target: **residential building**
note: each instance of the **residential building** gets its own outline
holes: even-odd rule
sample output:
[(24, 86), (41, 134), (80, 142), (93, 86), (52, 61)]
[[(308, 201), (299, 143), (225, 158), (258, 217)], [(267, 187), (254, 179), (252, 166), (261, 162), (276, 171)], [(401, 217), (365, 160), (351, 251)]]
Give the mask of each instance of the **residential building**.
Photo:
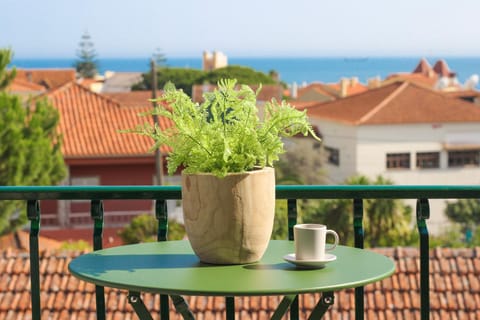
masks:
[[(353, 175), (365, 175), (372, 178), (381, 175), (399, 185), (443, 185), (480, 184), (480, 107), (475, 104), (437, 92), (409, 82), (396, 82), (385, 86), (345, 98), (308, 107), (307, 111), (312, 123), (320, 128), (327, 157), (325, 171), (331, 184), (340, 184)], [(429, 225), (434, 232), (439, 232), (446, 221), (443, 211), (445, 200), (431, 200), (432, 213)]]
[[(68, 185), (150, 185), (155, 184), (155, 165), (154, 154), (149, 151), (153, 143), (152, 139), (137, 134), (121, 133), (120, 130), (134, 128), (138, 125), (147, 122), (152, 123), (152, 117), (141, 118), (137, 114), (148, 111), (151, 107), (150, 103), (146, 98), (142, 106), (138, 104), (125, 106), (119, 100), (118, 96), (114, 99), (93, 92), (74, 82), (70, 82), (48, 93), (47, 97), (60, 112), (59, 130), (62, 134), (63, 140), (62, 152), (68, 169), (68, 177), (64, 183)], [(44, 201), (42, 212), (42, 224), (46, 226), (68, 228), (77, 228), (91, 223), (90, 212), (90, 203), (86, 201)], [(104, 202), (106, 224), (110, 226), (120, 226), (129, 222), (135, 215), (153, 211), (153, 201), (142, 200), (130, 201), (112, 201)], [(166, 129), (172, 125), (171, 121), (159, 116), (159, 124), (162, 129)], [(169, 150), (162, 146), (161, 150), (165, 155)]]
[(204, 51), (203, 54), (202, 66), (202, 70), (206, 71), (210, 71), (228, 66), (228, 60), (227, 56), (223, 53), (219, 51), (214, 51), (213, 53), (208, 51)]

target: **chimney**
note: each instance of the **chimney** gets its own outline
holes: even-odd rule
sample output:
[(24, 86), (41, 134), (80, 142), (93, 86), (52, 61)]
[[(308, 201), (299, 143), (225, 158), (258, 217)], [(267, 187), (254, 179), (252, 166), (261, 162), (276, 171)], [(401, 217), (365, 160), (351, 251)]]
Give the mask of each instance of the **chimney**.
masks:
[(376, 77), (368, 79), (368, 88), (371, 89), (380, 87), (380, 82), (381, 84), (380, 78), (381, 77), (377, 76)]
[(343, 78), (340, 81), (340, 93), (339, 93), (342, 98), (347, 96), (349, 79)]
[(359, 81), (358, 77), (352, 77), (350, 81), (350, 86), (352, 87), (356, 87), (354, 86), (358, 85)]
[(298, 96), (298, 86), (296, 82), (293, 82), (292, 86), (291, 87), (291, 97), (292, 99), (296, 99)]

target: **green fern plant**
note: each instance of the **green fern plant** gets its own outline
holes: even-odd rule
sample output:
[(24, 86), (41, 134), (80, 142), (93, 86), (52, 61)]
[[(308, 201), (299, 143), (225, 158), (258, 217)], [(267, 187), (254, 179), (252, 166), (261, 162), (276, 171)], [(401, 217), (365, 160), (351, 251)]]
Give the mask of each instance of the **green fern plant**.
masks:
[(169, 174), (175, 173), (179, 167), (183, 167), (185, 173), (211, 173), (219, 177), (223, 177), (228, 173), (235, 173), (248, 171), (267, 166), (273, 166), (274, 161), (279, 160), (279, 155), (285, 151), (281, 138), (293, 136), (300, 133), (306, 135), (311, 134), (314, 138), (318, 139), (307, 119), (306, 112), (298, 111), (283, 101), (279, 103), (273, 100), (265, 104), (264, 121), (259, 119), (256, 104), (257, 96), (260, 89), (256, 92), (246, 85), (236, 86), (236, 80), (230, 79), (225, 79), (218, 82), (218, 89), (204, 94), (204, 102), (200, 104), (194, 103), (182, 90), (176, 90), (172, 84), (168, 84), (164, 89), (164, 94), (156, 100), (159, 106), (151, 112), (143, 114), (151, 116), (153, 114), (171, 119), (174, 124), (170, 129), (163, 130), (156, 126), (146, 123), (128, 131), (151, 137), (155, 142), (151, 150), (158, 148), (162, 145), (168, 145), (172, 151), (167, 157)]

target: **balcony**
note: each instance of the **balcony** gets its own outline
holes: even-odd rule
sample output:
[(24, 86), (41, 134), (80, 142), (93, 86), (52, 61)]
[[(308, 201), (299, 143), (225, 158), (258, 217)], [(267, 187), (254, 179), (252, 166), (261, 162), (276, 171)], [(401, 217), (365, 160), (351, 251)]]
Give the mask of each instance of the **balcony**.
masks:
[[(429, 235), (427, 225), (429, 214), (429, 199), (455, 199), (480, 198), (480, 186), (279, 186), (276, 193), (277, 197), (287, 202), (288, 210), (289, 239), (293, 238), (292, 229), (297, 220), (297, 199), (352, 199), (352, 226), (355, 236), (355, 247), (363, 248), (364, 236), (368, 235), (368, 229), (363, 229), (363, 199), (417, 199), (416, 219), (419, 236), (418, 248), (391, 248), (375, 249), (384, 254), (395, 258), (398, 272), (390, 278), (376, 284), (335, 293), (336, 302), (327, 315), (325, 319), (387, 319), (477, 319), (480, 315), (477, 306), (480, 300), (479, 272), (480, 268), (479, 249), (450, 251), (448, 255), (440, 249), (429, 250)], [(103, 248), (102, 236), (104, 217), (102, 201), (112, 199), (154, 199), (159, 227), (158, 241), (166, 240), (168, 213), (166, 209), (166, 200), (181, 198), (181, 188), (176, 186), (54, 187), (2, 187), (0, 189), (0, 200), (22, 200), (27, 202), (27, 215), (30, 222), (29, 246), (31, 254), (20, 254), (4, 251), (0, 266), (2, 277), (0, 295), (0, 318), (5, 319), (132, 319), (132, 308), (126, 303), (126, 294), (116, 290), (90, 285), (75, 279), (67, 272), (67, 264), (76, 253), (59, 255), (39, 250), (39, 241), (41, 209), (38, 201), (47, 199), (66, 200), (90, 200), (94, 251)], [(279, 303), (281, 297), (237, 298), (224, 298), (188, 297), (187, 300), (194, 312), (201, 313), (203, 319), (216, 319), (226, 313), (235, 314), (237, 319), (267, 319), (273, 311), (272, 306)], [(180, 319), (166, 296), (145, 294), (144, 301), (149, 309), (157, 311), (157, 319)], [(290, 319), (303, 319), (313, 306), (312, 295), (303, 295), (291, 306)], [(452, 280), (446, 284), (442, 280), (448, 272), (453, 272)], [(402, 287), (401, 283), (408, 283), (408, 288)]]

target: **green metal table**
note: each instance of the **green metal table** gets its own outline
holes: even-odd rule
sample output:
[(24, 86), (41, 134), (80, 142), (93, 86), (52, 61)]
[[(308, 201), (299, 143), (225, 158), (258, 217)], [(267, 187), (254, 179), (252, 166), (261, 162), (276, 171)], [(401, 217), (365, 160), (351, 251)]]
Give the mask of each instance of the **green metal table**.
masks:
[(240, 296), (285, 295), (271, 319), (279, 319), (286, 313), (297, 294), (322, 292), (322, 298), (310, 315), (310, 319), (319, 319), (333, 302), (333, 292), (341, 289), (359, 287), (385, 278), (393, 274), (395, 268), (394, 263), (390, 258), (374, 252), (340, 245), (332, 252), (338, 258), (320, 269), (302, 269), (282, 259), (286, 254), (294, 252), (294, 241), (271, 240), (263, 258), (257, 263), (241, 265), (213, 265), (202, 263), (194, 254), (188, 241), (174, 241), (156, 242), (122, 246), (96, 251), (77, 257), (69, 265), (69, 270), (75, 277), (97, 285), (129, 290), (129, 300), (140, 319), (152, 319), (140, 297), (139, 292), (149, 292), (170, 295), (179, 312), (186, 318), (194, 318), (180, 295), (223, 296), (229, 297)]

